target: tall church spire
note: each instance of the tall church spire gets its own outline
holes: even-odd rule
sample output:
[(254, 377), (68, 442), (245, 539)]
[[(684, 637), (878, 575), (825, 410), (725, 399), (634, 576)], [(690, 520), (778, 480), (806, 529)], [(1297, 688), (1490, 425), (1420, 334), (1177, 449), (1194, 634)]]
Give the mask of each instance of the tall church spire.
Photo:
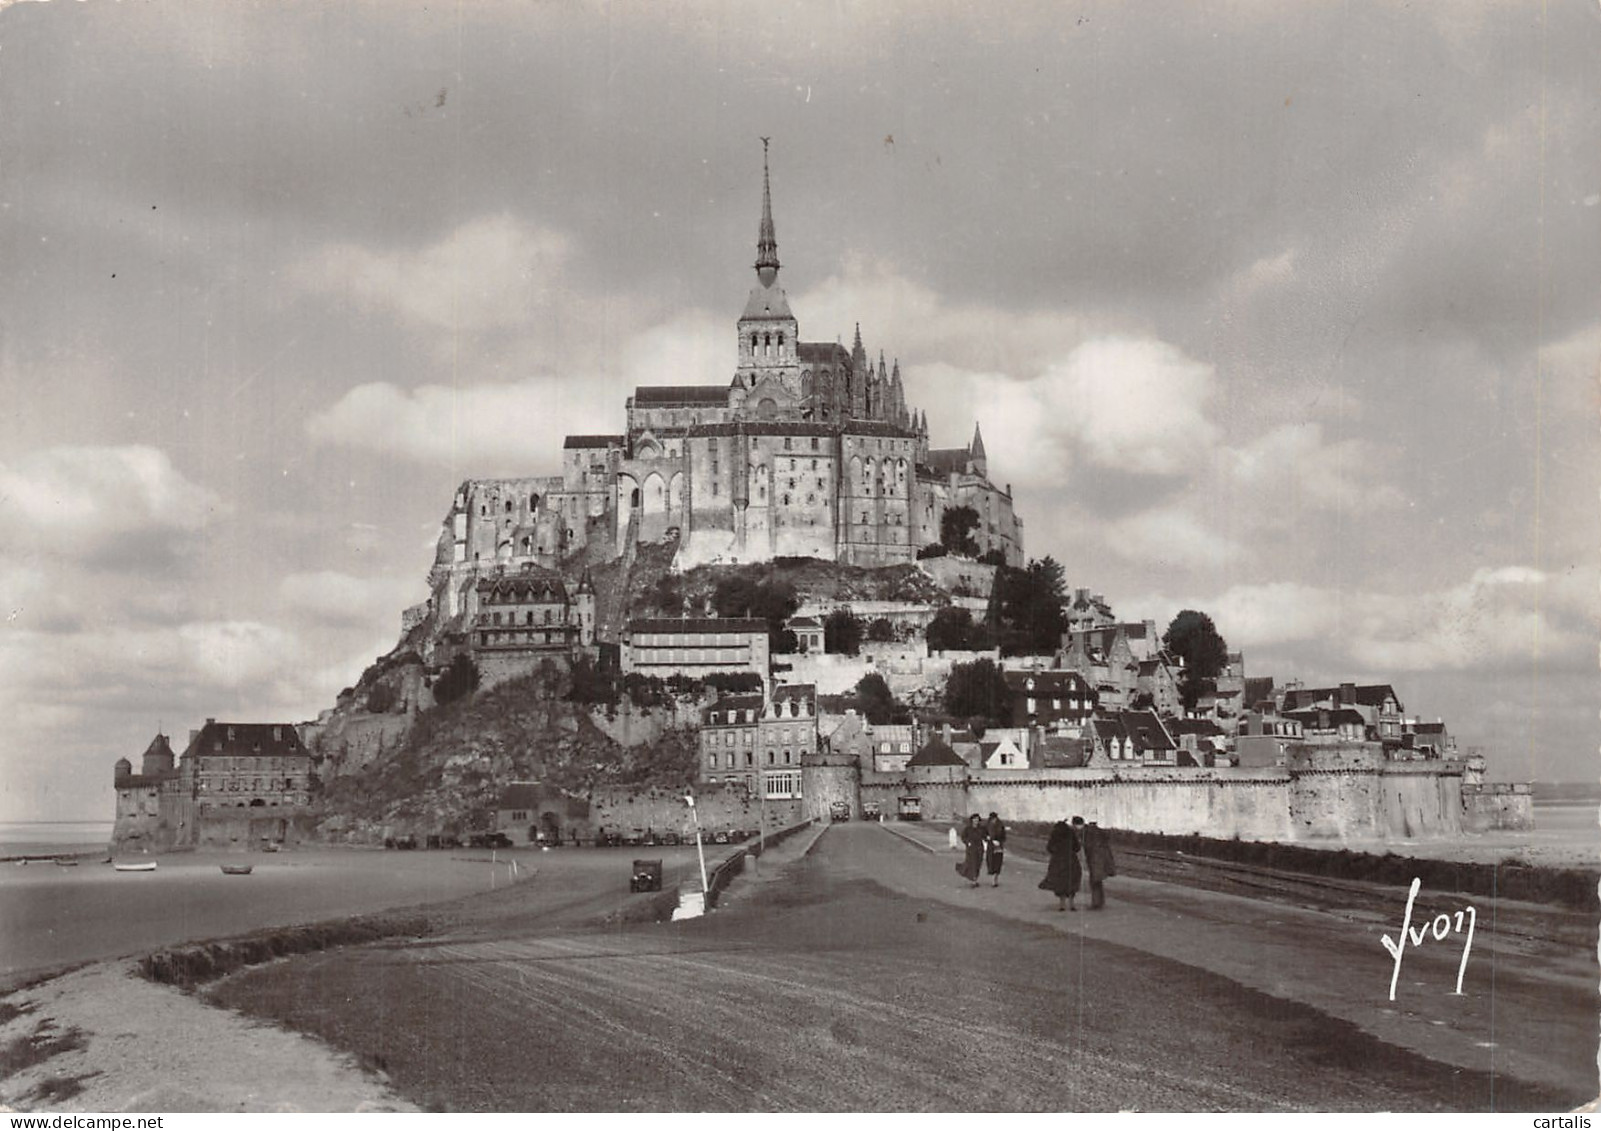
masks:
[(764, 172), (762, 214), (759, 230), (758, 255), (755, 265), (761, 284), (769, 289), (773, 286), (780, 264), (777, 256), (775, 227), (772, 216), (770, 193), (770, 179), (768, 165), (768, 152), (769, 138), (762, 137), (764, 152), (763, 158)]

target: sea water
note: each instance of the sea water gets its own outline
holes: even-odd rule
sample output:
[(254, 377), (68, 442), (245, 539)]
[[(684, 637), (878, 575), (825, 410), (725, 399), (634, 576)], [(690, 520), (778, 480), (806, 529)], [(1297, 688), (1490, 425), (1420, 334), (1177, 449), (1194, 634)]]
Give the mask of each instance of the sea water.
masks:
[(114, 823), (109, 821), (42, 822), (0, 822), (0, 857), (104, 851), (110, 842)]

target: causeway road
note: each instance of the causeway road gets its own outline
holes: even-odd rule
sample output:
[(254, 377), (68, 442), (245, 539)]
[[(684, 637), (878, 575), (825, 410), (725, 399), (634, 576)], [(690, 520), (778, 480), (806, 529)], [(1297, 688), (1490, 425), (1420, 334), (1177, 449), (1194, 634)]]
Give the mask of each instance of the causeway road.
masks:
[[(1398, 933), (1406, 891), (1376, 889), (1366, 903), (1323, 909), (1122, 876), (1110, 880), (1106, 909), (1065, 913), (1037, 886), (1044, 864), (1014, 853), (998, 887), (969, 888), (957, 875), (941, 829), (845, 823), (784, 845), (705, 918), (669, 923), (598, 922), (593, 900), (502, 921), (487, 913), (439, 937), (307, 955), (235, 975), (212, 992), (216, 1001), (324, 1039), (385, 1075), (407, 1101), (431, 1110), (1362, 1110), (1425, 1111), (1560, 1110), (1596, 1095), (1593, 948), (1497, 931), (1497, 907), (1482, 906), (1460, 997), (1453, 994), (1461, 946), (1431, 939), (1405, 953), (1394, 1003), (1388, 997), (1394, 963), (1379, 936)], [(507, 898), (523, 901), (564, 882), (559, 864)], [(1422, 893), (1413, 924), (1464, 903)]]

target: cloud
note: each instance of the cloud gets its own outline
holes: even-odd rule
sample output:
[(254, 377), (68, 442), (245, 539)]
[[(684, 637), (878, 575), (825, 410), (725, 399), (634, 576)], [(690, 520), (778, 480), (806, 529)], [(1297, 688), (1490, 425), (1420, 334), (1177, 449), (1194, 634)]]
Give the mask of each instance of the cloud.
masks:
[(175, 469), (165, 451), (149, 446), (134, 445), (117, 447), (59, 446), (29, 453), (11, 466), (0, 465), (0, 527), (9, 548), (43, 549), (54, 555), (98, 559), (111, 557), (130, 561), (142, 550), (170, 553), (178, 537), (196, 532), (230, 510), (214, 492), (187, 479)]
[(278, 586), (280, 595), (290, 613), (312, 619), (319, 624), (338, 626), (397, 624), (400, 612), (407, 606), (426, 599), (426, 594), (418, 581), (379, 577), (359, 578), (338, 571), (324, 570), (311, 572), (297, 572), (284, 577)]
[(1329, 679), (1351, 669), (1389, 676), (1415, 672), (1494, 671), (1545, 662), (1567, 668), (1580, 656), (1593, 667), (1594, 658), (1589, 639), (1601, 606), (1594, 569), (1556, 576), (1523, 565), (1476, 569), (1465, 579), (1432, 591), (1401, 593), (1332, 588), (1289, 582), (1233, 586), (1212, 596), (1177, 599), (1154, 595), (1136, 600), (1139, 610), (1167, 618), (1183, 607), (1206, 610), (1233, 648), (1269, 650), (1277, 656), (1294, 652)]
[[(365, 384), (352, 389), (331, 406), (308, 418), (306, 434), (315, 441), (371, 451), (382, 455), (433, 463), (470, 465), (473, 474), (492, 474), (497, 469), (529, 475), (542, 467), (554, 471), (559, 462), (561, 436), (585, 417), (573, 411), (573, 398), (561, 394), (572, 387), (556, 378), (531, 378), (518, 383), (461, 386), (425, 385), (407, 390), (385, 382)], [(615, 415), (617, 405), (608, 406)]]
[(424, 330), (477, 331), (520, 328), (526, 324), (532, 310), (551, 301), (563, 268), (573, 251), (570, 239), (561, 233), (525, 223), (507, 213), (468, 221), (438, 243), (416, 250), (377, 252), (352, 243), (333, 243), (293, 266), (290, 277), (305, 289), (323, 296), (344, 299), (361, 308), (390, 314), (402, 323)]
[(1264, 507), (1292, 512), (1309, 507), (1349, 513), (1397, 507), (1405, 502), (1400, 490), (1379, 481), (1383, 457), (1377, 446), (1363, 439), (1325, 441), (1321, 424), (1314, 421), (1280, 426), (1239, 447), (1222, 450), (1223, 471), (1234, 487), (1256, 497)]
[(1184, 570), (1225, 565), (1238, 557), (1243, 549), (1225, 534), (1196, 515), (1176, 506), (1163, 506), (1114, 522), (1103, 536), (1114, 551), (1126, 558), (1139, 561), (1154, 568)]

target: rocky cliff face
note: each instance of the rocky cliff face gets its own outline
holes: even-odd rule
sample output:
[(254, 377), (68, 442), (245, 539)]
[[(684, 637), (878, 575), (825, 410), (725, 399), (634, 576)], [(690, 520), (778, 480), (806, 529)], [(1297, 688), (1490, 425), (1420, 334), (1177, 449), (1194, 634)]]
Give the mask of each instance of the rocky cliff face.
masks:
[[(605, 786), (656, 785), (678, 789), (695, 778), (695, 732), (670, 725), (654, 731), (654, 740), (624, 747), (595, 724), (587, 707), (563, 700), (560, 685), (536, 676), (511, 681), (462, 701), (418, 715), (402, 741), (381, 756), (331, 779), (322, 798), (323, 834), (362, 841), (406, 833), (463, 832), (492, 825), (498, 795), (511, 781), (533, 781), (585, 795)], [(653, 730), (640, 719), (632, 732), (650, 738)]]

